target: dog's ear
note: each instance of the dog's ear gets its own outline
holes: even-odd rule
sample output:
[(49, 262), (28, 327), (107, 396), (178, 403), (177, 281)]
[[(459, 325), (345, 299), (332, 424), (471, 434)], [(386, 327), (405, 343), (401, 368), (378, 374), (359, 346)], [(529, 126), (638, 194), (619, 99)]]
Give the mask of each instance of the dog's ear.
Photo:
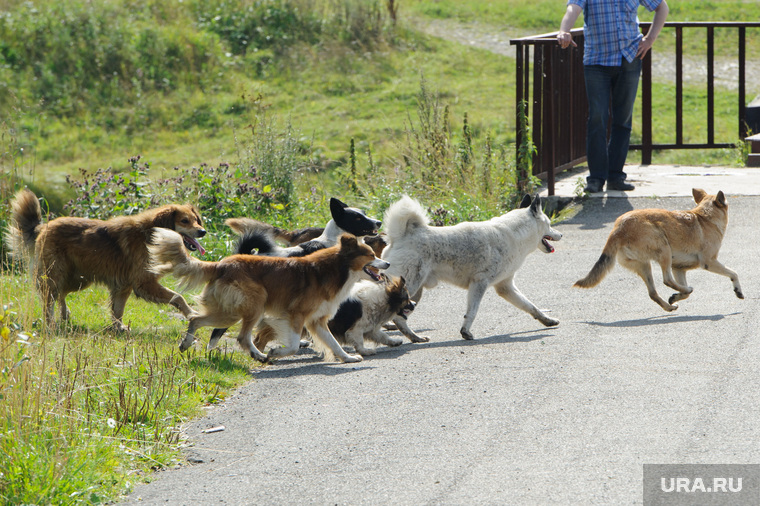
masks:
[(399, 279), (402, 287), (406, 285), (406, 281), (404, 277), (402, 276), (401, 275)]
[(541, 207), (540, 198), (538, 194), (536, 194), (530, 206), (531, 212), (535, 215), (537, 216), (541, 214)]
[(695, 188), (692, 189), (692, 194), (695, 201), (695, 203), (699, 204), (706, 196), (707, 194), (704, 190)]
[(345, 203), (336, 198), (332, 197), (330, 200), (330, 207), (331, 215), (334, 220), (343, 215), (344, 209), (348, 207)]
[(175, 216), (177, 211), (176, 206), (172, 205), (170, 206), (166, 206), (158, 209), (153, 222), (153, 226), (156, 227), (165, 228), (173, 230), (175, 229)]
[(356, 237), (350, 234), (342, 234), (340, 238), (341, 250), (354, 249), (358, 248), (358, 243)]
[(727, 204), (725, 196), (723, 192), (719, 191), (716, 196), (716, 202), (719, 206), (723, 207), (727, 207)]
[(519, 206), (519, 208), (524, 208), (528, 207), (531, 203), (531, 196), (527, 194), (525, 194)]

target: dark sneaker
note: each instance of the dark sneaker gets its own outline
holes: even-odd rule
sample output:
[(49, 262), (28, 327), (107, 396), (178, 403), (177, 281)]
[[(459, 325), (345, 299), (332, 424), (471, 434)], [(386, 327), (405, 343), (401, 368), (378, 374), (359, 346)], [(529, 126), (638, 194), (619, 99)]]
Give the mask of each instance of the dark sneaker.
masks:
[(607, 190), (626, 191), (631, 191), (635, 189), (635, 186), (631, 184), (624, 181), (607, 181)]
[(597, 193), (602, 192), (603, 184), (604, 186), (604, 181), (599, 180), (595, 179), (589, 179), (585, 188), (584, 187), (584, 192), (589, 193)]

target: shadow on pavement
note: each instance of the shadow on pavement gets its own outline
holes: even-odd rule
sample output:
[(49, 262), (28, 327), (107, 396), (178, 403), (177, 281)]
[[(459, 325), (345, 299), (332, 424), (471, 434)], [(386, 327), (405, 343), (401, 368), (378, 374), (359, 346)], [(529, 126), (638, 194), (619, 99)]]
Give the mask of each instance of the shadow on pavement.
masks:
[(436, 341), (424, 343), (412, 343), (406, 342), (398, 347), (379, 346), (375, 355), (366, 355), (361, 363), (345, 364), (338, 362), (324, 362), (319, 354), (310, 348), (301, 349), (297, 355), (280, 359), (264, 368), (252, 370), (252, 376), (259, 378), (284, 378), (299, 375), (310, 375), (333, 376), (365, 369), (372, 368), (370, 363), (375, 360), (395, 359), (409, 352), (413, 352), (417, 349), (430, 348), (461, 348), (489, 344), (525, 343), (552, 337), (554, 334), (535, 333), (545, 329), (540, 329), (533, 331), (529, 331), (479, 338), (469, 341), (463, 339), (457, 335), (455, 339), (444, 341)]
[(561, 222), (563, 224), (580, 225), (581, 230), (592, 230), (604, 228), (606, 224), (612, 223), (621, 215), (634, 209), (628, 198), (587, 198), (578, 200), (575, 206), (580, 210), (568, 219)]
[(708, 321), (719, 321), (728, 316), (738, 315), (743, 313), (731, 313), (727, 315), (719, 314), (715, 315), (677, 316), (673, 315), (664, 315), (642, 319), (611, 322), (581, 322), (589, 325), (612, 328), (631, 327), (638, 327), (655, 325), (672, 324), (683, 322)]

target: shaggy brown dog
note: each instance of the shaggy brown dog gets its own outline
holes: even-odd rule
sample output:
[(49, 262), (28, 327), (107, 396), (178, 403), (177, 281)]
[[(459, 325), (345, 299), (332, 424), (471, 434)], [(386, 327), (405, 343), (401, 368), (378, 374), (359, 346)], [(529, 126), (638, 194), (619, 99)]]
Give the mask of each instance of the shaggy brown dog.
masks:
[[(390, 264), (375, 257), (370, 247), (357, 241), (353, 235), (342, 235), (339, 245), (319, 250), (306, 256), (285, 258), (242, 254), (229, 256), (218, 262), (205, 262), (191, 257), (185, 252), (178, 234), (162, 229), (155, 229), (153, 243), (149, 246), (153, 271), (162, 274), (170, 272), (187, 287), (207, 284), (199, 298), (201, 305), (201, 314), (192, 316), (179, 350), (184, 351), (195, 343), (197, 330), (203, 326), (229, 327), (242, 319), (238, 344), (262, 363), (273, 357), (282, 357), (295, 353), (299, 347), (301, 331), (304, 325), (311, 334), (343, 362), (361, 362), (361, 356), (347, 354), (336, 341), (328, 329), (327, 322), (347, 296), (353, 284), (361, 278), (379, 279), (372, 269), (385, 269)], [(266, 313), (268, 322), (282, 342), (282, 346), (272, 348), (266, 356), (252, 342), (252, 331)], [(222, 333), (209, 340), (208, 348), (212, 350)]]
[[(728, 207), (724, 194), (720, 191), (715, 195), (709, 195), (702, 189), (692, 189), (697, 208), (685, 211), (670, 211), (659, 209), (645, 209), (629, 211), (616, 220), (600, 257), (587, 276), (575, 283), (575, 287), (588, 288), (596, 286), (614, 266), (616, 258), (622, 266), (638, 274), (645, 282), (650, 298), (668, 312), (677, 309), (676, 301), (686, 299), (694, 289), (688, 286), (685, 271), (700, 268), (731, 278), (736, 296), (740, 299), (744, 298), (737, 273), (723, 265), (717, 258), (728, 223)], [(651, 261), (658, 262), (662, 271), (664, 284), (677, 291), (665, 302), (656, 292), (651, 267)]]
[(151, 302), (172, 304), (187, 317), (194, 313), (182, 296), (158, 284), (159, 276), (149, 271), (147, 246), (154, 226), (175, 230), (183, 236), (187, 249), (204, 251), (196, 239), (206, 235), (199, 212), (191, 205), (168, 205), (132, 216), (115, 217), (106, 221), (72, 217), (60, 217), (43, 224), (41, 207), (37, 198), (30, 190), (24, 189), (18, 193), (12, 203), (12, 221), (7, 236), (13, 256), (29, 259), (44, 303), (46, 323), (52, 322), (55, 302), (59, 302), (61, 319), (65, 321), (71, 315), (65, 300), (68, 293), (81, 290), (93, 283), (102, 283), (110, 290), (113, 327), (119, 331), (127, 330), (121, 321), (128, 296), (134, 291), (135, 295)]

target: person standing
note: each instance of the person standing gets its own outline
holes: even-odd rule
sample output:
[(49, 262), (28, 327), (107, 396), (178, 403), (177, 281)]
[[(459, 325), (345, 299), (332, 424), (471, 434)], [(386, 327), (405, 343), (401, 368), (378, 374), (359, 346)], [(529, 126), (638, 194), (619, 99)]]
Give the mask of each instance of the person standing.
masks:
[[(665, 23), (669, 10), (666, 0), (568, 0), (557, 38), (558, 42), (563, 49), (571, 46), (578, 47), (569, 33), (582, 11), (584, 15), (584, 74), (588, 105), (586, 149), (589, 174), (585, 191), (592, 193), (601, 192), (606, 181), (608, 190), (630, 191), (635, 187), (626, 181), (626, 174), (623, 170), (629, 147), (633, 111), (643, 59), (653, 45)], [(645, 37), (640, 31), (637, 13), (639, 5), (655, 13), (651, 26)], [(607, 138), (608, 124), (611, 120), (611, 128), (609, 142)]]

